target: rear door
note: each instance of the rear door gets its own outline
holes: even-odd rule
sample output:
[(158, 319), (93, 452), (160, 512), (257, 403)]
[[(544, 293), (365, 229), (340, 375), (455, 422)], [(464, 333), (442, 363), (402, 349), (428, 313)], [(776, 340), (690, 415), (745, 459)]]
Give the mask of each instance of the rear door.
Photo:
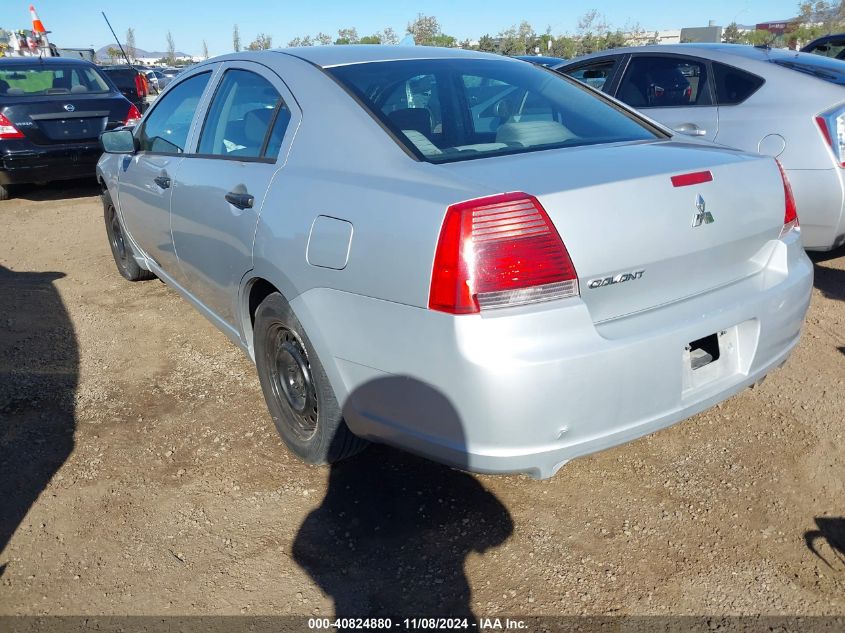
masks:
[(615, 95), (620, 100), (679, 133), (710, 141), (714, 140), (718, 132), (718, 112), (711, 85), (709, 65), (705, 60), (688, 56), (672, 55), (635, 54), (630, 59)]
[(241, 279), (252, 267), (252, 248), (257, 223), (267, 189), (276, 172), (281, 168), (300, 115), (292, 96), (280, 78), (261, 64), (234, 60), (223, 65), (221, 74), (200, 130), (194, 151), (180, 166), (174, 182), (171, 209), (171, 224), (174, 243), (179, 262), (178, 281), (210, 310), (231, 326), (236, 322), (238, 291)]
[(172, 275), (177, 266), (170, 230), (170, 207), (173, 179), (182, 162), (195, 118), (212, 74), (212, 69), (204, 70), (188, 77), (157, 101), (135, 133), (140, 149), (135, 155), (124, 157), (119, 174), (119, 204), (124, 224), (130, 235), (149, 257), (165, 272)]

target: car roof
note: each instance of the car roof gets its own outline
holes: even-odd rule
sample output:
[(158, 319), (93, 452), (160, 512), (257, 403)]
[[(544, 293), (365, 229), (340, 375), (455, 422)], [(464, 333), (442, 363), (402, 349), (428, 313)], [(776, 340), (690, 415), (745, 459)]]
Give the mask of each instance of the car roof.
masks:
[(90, 61), (78, 58), (66, 57), (40, 57), (31, 56), (27, 57), (0, 57), (0, 64), (7, 65), (31, 65), (35, 63), (43, 64), (48, 66), (53, 65), (82, 65), (89, 66), (94, 65)]
[(323, 68), (350, 64), (383, 61), (454, 58), (499, 59), (509, 59), (503, 56), (460, 49), (423, 46), (358, 45), (329, 45), (325, 46), (302, 47), (281, 49), (274, 49), (274, 52), (288, 54), (312, 63)]
[(605, 50), (567, 61), (555, 67), (559, 69), (580, 62), (609, 55), (634, 53), (682, 54), (702, 57), (727, 63), (741, 64), (745, 60), (762, 63), (777, 60), (787, 59), (798, 60), (817, 56), (787, 49), (772, 48), (738, 44), (714, 43), (686, 43), (682, 44), (655, 45), (628, 47)]

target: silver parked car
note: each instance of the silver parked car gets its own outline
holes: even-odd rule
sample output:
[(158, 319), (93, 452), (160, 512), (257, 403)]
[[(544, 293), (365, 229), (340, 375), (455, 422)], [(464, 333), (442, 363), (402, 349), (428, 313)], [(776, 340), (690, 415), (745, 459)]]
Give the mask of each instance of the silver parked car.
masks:
[(739, 149), (776, 156), (788, 173), (801, 217), (803, 244), (810, 250), (832, 250), (845, 242), (845, 62), (793, 51), (726, 44), (683, 44), (635, 47), (606, 51), (560, 64), (555, 68), (602, 90), (678, 132)]
[(335, 46), (233, 54), (202, 63), (180, 75), (135, 128), (102, 134), (105, 153), (98, 166), (108, 236), (119, 272), (132, 281), (156, 276), (178, 291), (254, 360), (271, 416), (289, 449), (309, 463), (332, 462), (360, 450), (367, 439), (390, 444), (466, 469), (484, 472), (523, 472), (546, 478), (571, 458), (627, 441), (689, 417), (756, 383), (785, 361), (797, 342), (810, 295), (813, 268), (800, 245), (798, 220), (787, 180), (773, 158), (675, 141), (662, 129), (573, 80), (524, 62), (480, 53), (423, 47)]

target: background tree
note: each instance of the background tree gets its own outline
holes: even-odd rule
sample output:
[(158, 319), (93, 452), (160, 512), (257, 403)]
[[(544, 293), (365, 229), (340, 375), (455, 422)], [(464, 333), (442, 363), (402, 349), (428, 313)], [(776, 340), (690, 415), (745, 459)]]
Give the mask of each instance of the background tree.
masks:
[(578, 39), (577, 54), (584, 55), (608, 48), (604, 41), (608, 33), (608, 26), (604, 18), (595, 8), (582, 15), (579, 19), (577, 26)]
[(302, 38), (298, 37), (296, 37), (289, 41), (288, 40), (287, 46), (290, 47), (298, 47), (302, 45)]
[(115, 63), (116, 60), (122, 57), (122, 54), (119, 48), (115, 46), (111, 46), (106, 49), (106, 55), (110, 58), (111, 63)]
[(737, 23), (734, 21), (729, 24), (724, 30), (722, 40), (723, 42), (732, 44), (741, 43), (742, 41), (742, 34), (739, 29)]
[(233, 27), (233, 48), (234, 52), (239, 52), (241, 49), (241, 43), (239, 31), (239, 27), (236, 23)]
[(431, 45), (435, 37), (441, 34), (441, 28), (438, 19), (434, 16), (427, 16), (422, 13), (418, 13), (417, 18), (408, 24), (406, 28), (406, 32), (412, 35), (417, 45)]
[(485, 34), (479, 39), (478, 48), (479, 51), (488, 52), (496, 52), (496, 44), (494, 38), (489, 35), (490, 34)]
[(389, 45), (393, 45), (398, 44), (399, 38), (395, 31), (390, 26), (381, 31), (378, 35), (381, 44)]
[(259, 33), (253, 41), (247, 46), (247, 50), (255, 51), (258, 50), (266, 50), (272, 48), (272, 35), (266, 35), (263, 33)]
[(551, 55), (562, 58), (567, 59), (573, 58), (577, 55), (578, 43), (573, 37), (562, 35), (553, 40), (552, 44)]
[(136, 45), (135, 38), (134, 29), (130, 27), (126, 30), (125, 45), (125, 50), (128, 57), (133, 63), (136, 59)]
[(338, 29), (338, 37), (334, 44), (356, 44), (359, 42), (359, 38), (356, 27)]
[(168, 63), (172, 65), (175, 64), (176, 58), (176, 48), (172, 34), (169, 30), (166, 35), (167, 53), (167, 57)]
[(755, 29), (755, 30), (744, 33), (742, 38), (745, 43), (757, 46), (762, 46), (771, 45), (776, 36), (772, 33), (768, 31)]
[(360, 39), (358, 43), (361, 44), (381, 44), (381, 40), (377, 34), (372, 34), (374, 35), (365, 36)]
[(202, 40), (202, 55), (204, 59), (208, 59), (209, 57), (209, 52), (206, 40)]
[(316, 41), (321, 45), (328, 45), (332, 44), (332, 37), (326, 33), (320, 32), (316, 36)]

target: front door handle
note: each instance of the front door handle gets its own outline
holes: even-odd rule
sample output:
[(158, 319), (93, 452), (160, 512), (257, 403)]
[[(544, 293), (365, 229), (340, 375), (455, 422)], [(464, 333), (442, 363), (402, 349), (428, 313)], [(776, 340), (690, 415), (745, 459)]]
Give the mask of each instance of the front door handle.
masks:
[(240, 209), (248, 209), (253, 207), (254, 201), (254, 196), (248, 193), (236, 192), (229, 192), (224, 195), (227, 202)]
[(707, 133), (706, 130), (699, 127), (693, 123), (684, 123), (674, 128), (674, 131), (687, 135), (692, 136), (706, 136)]
[(170, 178), (165, 174), (160, 175), (154, 178), (154, 182), (162, 189), (167, 189), (171, 186), (171, 182)]

